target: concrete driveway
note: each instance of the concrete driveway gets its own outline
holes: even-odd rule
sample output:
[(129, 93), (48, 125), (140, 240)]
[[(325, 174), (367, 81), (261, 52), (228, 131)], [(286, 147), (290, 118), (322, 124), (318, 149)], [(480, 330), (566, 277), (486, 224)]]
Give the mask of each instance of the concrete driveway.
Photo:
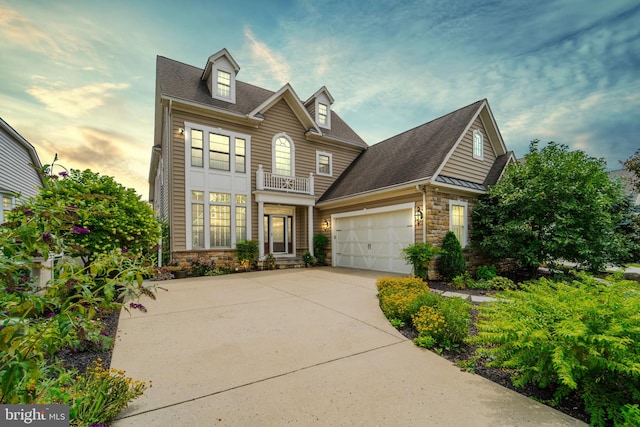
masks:
[(158, 282), (169, 291), (159, 290), (157, 301), (143, 300), (148, 312), (122, 312), (111, 367), (124, 370), (134, 379), (152, 381), (153, 386), (123, 412), (113, 426), (279, 426), (284, 425), (391, 426), (577, 426), (583, 423), (478, 376), (463, 372), (444, 358), (416, 346), (391, 327), (379, 309), (375, 281), (385, 273), (333, 268), (315, 268), (258, 272)]

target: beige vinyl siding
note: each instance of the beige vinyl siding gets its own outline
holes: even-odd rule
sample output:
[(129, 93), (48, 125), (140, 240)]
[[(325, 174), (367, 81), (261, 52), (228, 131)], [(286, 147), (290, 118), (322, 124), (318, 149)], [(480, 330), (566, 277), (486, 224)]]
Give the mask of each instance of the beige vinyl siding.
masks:
[(171, 226), (172, 250), (186, 250), (185, 193), (185, 140), (184, 135), (180, 134), (179, 128), (184, 128), (184, 118), (175, 109), (171, 119), (171, 134), (172, 142), (171, 146), (172, 158), (172, 169), (173, 169), (171, 186), (173, 193), (170, 203), (171, 215)]
[[(477, 183), (483, 183), (496, 158), (496, 154), (493, 149), (483, 123), (478, 116), (464, 136), (462, 140), (453, 153), (440, 173), (442, 175), (461, 179)], [(473, 131), (478, 130), (483, 134), (483, 160), (473, 159)]]

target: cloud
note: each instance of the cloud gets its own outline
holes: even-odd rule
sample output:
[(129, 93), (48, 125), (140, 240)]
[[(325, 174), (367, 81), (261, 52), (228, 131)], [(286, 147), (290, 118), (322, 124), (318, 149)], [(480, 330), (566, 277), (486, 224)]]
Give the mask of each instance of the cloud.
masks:
[(110, 97), (113, 91), (125, 89), (130, 85), (123, 83), (95, 83), (84, 86), (70, 89), (63, 89), (61, 84), (54, 84), (53, 87), (33, 86), (26, 90), (28, 93), (41, 102), (50, 110), (68, 117), (79, 117), (86, 114), (89, 111), (103, 105), (106, 99)]
[(0, 5), (0, 32), (13, 42), (22, 46), (30, 50), (55, 56), (61, 55), (63, 51), (55, 39), (48, 34), (42, 31), (39, 27), (34, 25), (31, 21), (16, 11), (6, 6)]
[(244, 31), (244, 35), (248, 41), (253, 61), (265, 65), (280, 85), (283, 85), (290, 81), (290, 68), (288, 64), (282, 56), (274, 52), (265, 44), (257, 40), (251, 30), (247, 27)]

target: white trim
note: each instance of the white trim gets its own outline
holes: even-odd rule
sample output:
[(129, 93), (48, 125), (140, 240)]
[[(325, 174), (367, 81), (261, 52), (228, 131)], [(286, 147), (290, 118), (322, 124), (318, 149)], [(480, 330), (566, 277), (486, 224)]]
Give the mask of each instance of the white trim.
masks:
[(368, 209), (366, 208), (360, 210), (340, 213), (332, 215), (332, 225), (334, 218), (338, 219), (342, 218), (365, 215), (376, 214), (395, 211), (402, 210), (410, 209), (415, 210), (415, 205), (414, 201), (409, 203), (406, 203), (395, 205), (386, 206)]
[(290, 144), (291, 164), (291, 171), (290, 175), (285, 175), (288, 176), (295, 177), (295, 144), (292, 138), (284, 132), (277, 133), (272, 139), (272, 173), (278, 175), (279, 175), (276, 170), (276, 151), (275, 146), (276, 142), (279, 138), (283, 138), (287, 140)]
[[(185, 160), (185, 212), (186, 250), (194, 249), (192, 245), (192, 232), (191, 221), (192, 209), (191, 190), (204, 191), (204, 223), (205, 227), (204, 242), (204, 249), (218, 250), (223, 249), (235, 249), (237, 240), (236, 235), (236, 195), (246, 195), (246, 205), (238, 205), (246, 207), (246, 239), (251, 240), (252, 233), (251, 210), (251, 136), (220, 128), (215, 128), (191, 122), (184, 122)], [(208, 201), (211, 192), (227, 193), (231, 195), (230, 209), (231, 227), (231, 247), (210, 247), (209, 207), (213, 204)], [(209, 168), (209, 133), (224, 135), (230, 137), (229, 158), (229, 171), (218, 170)], [(191, 129), (203, 130), (203, 167), (191, 167)], [(245, 172), (235, 173), (235, 138), (245, 139)], [(193, 183), (193, 173), (200, 174), (200, 183)], [(222, 181), (228, 182), (226, 186), (211, 185)], [(244, 179), (245, 185), (240, 184)]]
[(281, 194), (267, 191), (254, 191), (255, 201), (259, 202), (277, 204), (283, 204), (297, 206), (315, 206), (315, 196), (298, 194), (284, 193)]
[[(211, 80), (210, 87), (212, 98), (228, 102), (235, 104), (236, 100), (236, 71), (226, 58), (220, 58), (219, 62), (213, 63), (209, 79)], [(218, 80), (219, 76), (218, 70), (229, 74), (229, 96), (221, 95), (218, 91)]]
[[(316, 151), (316, 175), (325, 176), (329, 176), (329, 177), (333, 176), (333, 172), (332, 167), (333, 163), (332, 158), (332, 153), (330, 153), (323, 151)], [(320, 166), (319, 159), (320, 161), (320, 156), (325, 156), (329, 158), (329, 173), (324, 173), (320, 171)]]
[(462, 239), (459, 239), (461, 244), (462, 248), (466, 248), (468, 241), (468, 229), (469, 223), (468, 202), (464, 201), (454, 200), (449, 200), (449, 231), (453, 231), (453, 219), (452, 206), (462, 206), (464, 209), (464, 216), (463, 235)]

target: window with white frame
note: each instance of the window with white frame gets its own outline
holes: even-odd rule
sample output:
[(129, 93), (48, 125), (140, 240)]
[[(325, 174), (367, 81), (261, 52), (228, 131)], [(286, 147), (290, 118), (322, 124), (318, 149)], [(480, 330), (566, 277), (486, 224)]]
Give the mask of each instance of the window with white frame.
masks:
[(230, 139), (229, 135), (222, 135), (215, 133), (209, 133), (209, 168), (225, 171), (230, 171)]
[(238, 173), (246, 173), (246, 139), (235, 137), (235, 171)]
[(326, 125), (328, 122), (327, 117), (328, 119), (328, 109), (326, 104), (320, 103), (318, 105), (318, 123), (321, 125)]
[(217, 95), (221, 97), (227, 98), (231, 98), (231, 73), (221, 70), (217, 70)]
[(209, 192), (209, 218), (210, 240), (210, 247), (231, 247), (231, 194), (227, 193), (213, 192)]
[(236, 241), (247, 240), (247, 211), (246, 204), (247, 196), (239, 194), (235, 196), (235, 211)]
[(295, 172), (294, 166), (294, 147), (293, 142), (286, 134), (279, 134), (274, 137), (273, 148), (273, 170), (276, 175), (294, 176)]
[(191, 193), (191, 229), (192, 233), (191, 240), (193, 248), (205, 248), (204, 229), (204, 192), (202, 191), (193, 190)]
[(316, 173), (319, 175), (332, 176), (332, 154), (324, 152), (316, 151), (316, 158), (317, 168)]
[(6, 213), (14, 208), (15, 199), (12, 195), (4, 194), (0, 194), (2, 198), (2, 204), (0, 207), (0, 224), (5, 223)]
[(483, 147), (484, 149), (483, 134), (478, 130), (474, 130), (473, 135), (473, 158), (481, 160), (483, 160)]
[(203, 131), (196, 129), (191, 129), (190, 133), (191, 147), (191, 167), (203, 167)]
[(450, 200), (449, 205), (449, 228), (456, 236), (462, 247), (465, 248), (467, 243), (467, 230), (468, 226), (467, 219), (467, 209), (468, 205), (467, 202)]

